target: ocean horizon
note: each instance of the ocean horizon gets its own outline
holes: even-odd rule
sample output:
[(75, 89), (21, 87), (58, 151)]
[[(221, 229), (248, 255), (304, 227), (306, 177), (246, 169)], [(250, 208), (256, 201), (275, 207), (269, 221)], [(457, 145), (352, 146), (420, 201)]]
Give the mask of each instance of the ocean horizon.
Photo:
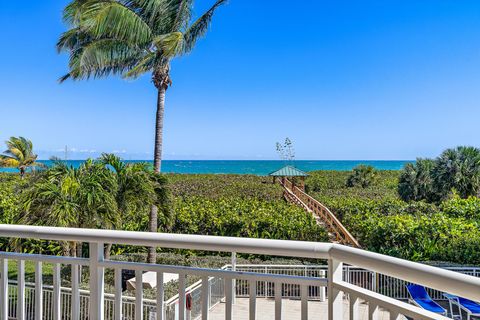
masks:
[[(162, 172), (167, 173), (194, 174), (238, 174), (267, 175), (287, 164), (292, 165), (303, 171), (327, 170), (338, 171), (346, 171), (351, 170), (356, 166), (360, 164), (370, 165), (379, 170), (401, 170), (405, 164), (415, 162), (412, 160), (297, 160), (289, 162), (278, 160), (162, 160)], [(74, 167), (80, 166), (85, 160), (65, 160), (68, 164)], [(19, 170), (12, 168), (0, 168), (0, 172), (16, 172)], [(124, 160), (128, 163), (142, 162), (153, 163), (151, 160)], [(49, 166), (54, 162), (50, 160), (39, 160), (39, 162)]]

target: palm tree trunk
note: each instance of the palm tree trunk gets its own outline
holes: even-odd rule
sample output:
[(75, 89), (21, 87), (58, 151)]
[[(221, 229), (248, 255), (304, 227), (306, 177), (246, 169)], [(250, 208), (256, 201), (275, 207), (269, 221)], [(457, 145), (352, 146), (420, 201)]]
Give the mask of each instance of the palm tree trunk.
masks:
[(76, 257), (81, 258), (82, 258), (83, 254), (82, 255), (83, 247), (83, 243), (81, 242), (77, 242), (76, 245)]
[[(154, 162), (154, 168), (155, 172), (159, 173), (161, 169), (162, 152), (163, 140), (163, 121), (164, 115), (165, 99), (166, 87), (162, 85), (158, 87), (157, 108), (156, 114), (155, 133)], [(151, 208), (149, 220), (149, 232), (157, 232), (158, 228), (158, 208), (154, 204)], [(156, 263), (156, 247), (150, 247), (148, 254), (148, 263)]]
[(109, 260), (111, 256), (111, 253), (112, 243), (107, 243), (104, 249), (104, 258), (107, 260)]
[(154, 168), (155, 172), (160, 172), (161, 170), (162, 151), (163, 143), (163, 124), (165, 104), (165, 97), (166, 89), (163, 85), (158, 89), (157, 104), (156, 118), (155, 127), (155, 135), (154, 158)]

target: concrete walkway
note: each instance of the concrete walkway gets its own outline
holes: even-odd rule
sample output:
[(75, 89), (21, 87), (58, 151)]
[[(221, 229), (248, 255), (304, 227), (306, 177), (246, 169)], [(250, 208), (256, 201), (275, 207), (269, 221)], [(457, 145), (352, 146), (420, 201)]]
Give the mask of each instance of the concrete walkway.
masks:
[[(274, 305), (275, 303), (273, 299), (257, 298), (257, 319), (262, 320), (274, 320)], [(301, 306), (301, 302), (297, 300), (284, 299), (282, 305), (283, 319), (290, 320), (300, 319)], [(308, 304), (308, 319), (327, 319), (327, 302), (309, 301)], [(233, 307), (233, 320), (249, 320), (249, 302), (248, 298), (237, 298), (236, 303)], [(210, 311), (210, 320), (221, 320), (225, 319), (225, 303), (220, 303)], [(359, 308), (360, 316), (360, 320), (368, 320), (368, 305), (361, 303)], [(378, 320), (389, 320), (389, 312), (382, 309), (380, 309)], [(349, 309), (348, 302), (344, 301), (344, 319), (349, 320)]]

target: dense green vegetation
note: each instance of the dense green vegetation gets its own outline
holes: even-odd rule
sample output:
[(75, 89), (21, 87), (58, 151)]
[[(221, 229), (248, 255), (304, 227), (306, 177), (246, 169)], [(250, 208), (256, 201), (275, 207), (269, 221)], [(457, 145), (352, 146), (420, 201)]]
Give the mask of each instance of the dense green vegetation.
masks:
[[(311, 172), (306, 181), (306, 191), (331, 209), (366, 249), (413, 260), (426, 261), (448, 261), (463, 264), (480, 264), (480, 199), (474, 196), (465, 197), (454, 190), (446, 198), (433, 202), (418, 200), (425, 192), (428, 176), (410, 172), (417, 196), (406, 201), (398, 194), (402, 180), (412, 167), (408, 164), (403, 171), (375, 171), (375, 178), (367, 185), (362, 183), (351, 185), (346, 182), (358, 173), (352, 172), (325, 171)], [(269, 178), (246, 175), (186, 175), (171, 174), (161, 176), (168, 181), (168, 206), (171, 210), (172, 218), (159, 220), (161, 231), (180, 233), (318, 241), (329, 241), (326, 232), (304, 210), (283, 201), (281, 186), (272, 184)], [(125, 173), (119, 164), (112, 163), (111, 170), (105, 172), (103, 167), (99, 172), (116, 177), (113, 181), (113, 208), (123, 219), (115, 220), (115, 224), (103, 225), (99, 219), (94, 227), (111, 227), (128, 230), (148, 230), (149, 205), (142, 206), (129, 198), (127, 190), (135, 185), (134, 172)], [(46, 223), (49, 221), (18, 220), (26, 215), (25, 198), (31, 191), (32, 185), (41, 182), (42, 173), (37, 172), (22, 179), (16, 174), (0, 174), (0, 223)], [(61, 253), (63, 247), (55, 242), (25, 241), (21, 247), (23, 251)], [(113, 246), (111, 254), (146, 254), (146, 248)], [(4, 249), (15, 250), (17, 243), (3, 240), (0, 244)], [(416, 164), (416, 168), (431, 168), (430, 162)], [(145, 186), (137, 185), (135, 195), (141, 195)], [(44, 209), (52, 210), (45, 198), (41, 203)], [(147, 186), (144, 192), (147, 197), (152, 190)], [(91, 217), (101, 218), (96, 212), (90, 212)], [(93, 166), (105, 164), (105, 161), (89, 165)], [(82, 181), (82, 175), (79, 171), (76, 176)], [(74, 204), (82, 205), (81, 198)], [(108, 183), (102, 183), (102, 188), (108, 187)], [(40, 216), (38, 211), (33, 217)]]
[(445, 150), (441, 155), (434, 160), (430, 159), (417, 159), (416, 164), (408, 164), (404, 169), (400, 177), (398, 188), (398, 192), (402, 199), (406, 201), (415, 200), (425, 200), (431, 202), (440, 202), (451, 197), (453, 193), (463, 198), (480, 195), (480, 149), (473, 147), (460, 146), (460, 147)]
[[(152, 196), (159, 193), (152, 190), (158, 182), (144, 183), (156, 175), (140, 164), (126, 165), (111, 156), (106, 155), (97, 161), (88, 161), (76, 170), (60, 164), (48, 170), (27, 175), (23, 180), (13, 174), (0, 173), (0, 223), (28, 223), (40, 225), (52, 225), (76, 227), (97, 227), (139, 231), (148, 231), (148, 214)], [(160, 208), (166, 201), (171, 211), (171, 218), (165, 213), (159, 217), (160, 231), (195, 234), (317, 241), (328, 241), (328, 236), (324, 229), (316, 224), (314, 219), (300, 208), (283, 201), (281, 187), (262, 177), (243, 175), (161, 175), (162, 179), (168, 180), (168, 198), (156, 203)], [(82, 254), (81, 250), (69, 250), (69, 244), (58, 245), (54, 242), (26, 241), (19, 243), (4, 240), (1, 244), (5, 250), (19, 249), (28, 252), (34, 252), (41, 250), (45, 253)], [(144, 252), (145, 248), (114, 246), (110, 249), (113, 255)]]
[(188, 233), (261, 238), (318, 241), (327, 241), (328, 237), (324, 229), (318, 226), (312, 217), (296, 206), (287, 203), (283, 200), (281, 186), (271, 184), (271, 180), (261, 177), (245, 175), (171, 175), (169, 179), (174, 200), (174, 210), (176, 214), (176, 221), (172, 231), (182, 233)]
[(457, 195), (453, 195), (447, 199), (436, 203), (428, 203), (424, 201), (403, 201), (397, 193), (399, 177), (403, 172), (393, 171), (379, 171), (375, 183), (365, 188), (361, 187), (347, 187), (346, 182), (351, 172), (320, 171), (311, 173), (310, 177), (306, 181), (306, 186), (309, 193), (327, 206), (340, 218), (347, 228), (360, 242), (364, 248), (382, 253), (413, 260), (422, 261), (446, 261), (465, 264), (480, 264), (480, 199), (472, 196), (464, 199)]

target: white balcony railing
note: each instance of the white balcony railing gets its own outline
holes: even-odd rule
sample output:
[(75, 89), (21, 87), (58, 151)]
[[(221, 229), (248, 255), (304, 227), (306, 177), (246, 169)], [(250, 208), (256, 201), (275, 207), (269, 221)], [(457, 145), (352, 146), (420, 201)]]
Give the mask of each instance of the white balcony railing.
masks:
[[(89, 242), (90, 257), (86, 259), (54, 256), (0, 252), (0, 319), (9, 319), (9, 306), (13, 297), (16, 305), (14, 319), (43, 319), (47, 308), (53, 319), (65, 319), (65, 302), (67, 298), (69, 319), (129, 319), (125, 313), (126, 297), (122, 297), (121, 270), (135, 270), (136, 283), (142, 283), (142, 272), (152, 271), (157, 273), (156, 300), (144, 302), (143, 290), (136, 290), (134, 298), (128, 298), (134, 310), (128, 312), (136, 320), (151, 319), (153, 312), (147, 316), (144, 312), (146, 303), (155, 310), (155, 319), (166, 319), (163, 278), (163, 273), (174, 273), (179, 275), (178, 288), (178, 319), (186, 319), (186, 293), (193, 289), (186, 287), (186, 276), (196, 276), (202, 280), (196, 284), (200, 306), (199, 316), (203, 319), (208, 319), (213, 300), (225, 297), (225, 319), (233, 319), (234, 280), (248, 283), (249, 319), (257, 319), (257, 285), (264, 283), (273, 283), (274, 311), (275, 319), (282, 319), (282, 306), (285, 287), (296, 286), (300, 287), (301, 319), (308, 319), (309, 299), (312, 291), (327, 287), (328, 313), (329, 320), (343, 320), (344, 297), (348, 297), (350, 320), (358, 320), (360, 301), (367, 303), (369, 319), (375, 319), (381, 307), (389, 313), (392, 320), (402, 315), (417, 319), (448, 319), (441, 316), (352, 283), (344, 279), (343, 264), (364, 269), (408, 282), (418, 283), (434, 290), (445, 291), (480, 302), (480, 279), (471, 276), (336, 244), (274, 240), (136, 232), (84, 229), (77, 229), (8, 225), (0, 225), (0, 237)], [(328, 261), (328, 270), (325, 278), (315, 276), (274, 274), (238, 271), (113, 261), (104, 259), (103, 250), (105, 243), (228, 252), (233, 252), (291, 257), (324, 259)], [(79, 266), (88, 267), (90, 277), (88, 306), (83, 302), (78, 280)], [(8, 274), (9, 260), (17, 260), (18, 274), (15, 293), (10, 292)], [(72, 283), (67, 296), (61, 286), (61, 265), (70, 266)], [(44, 263), (53, 264), (53, 286), (47, 290), (43, 283), (42, 268)], [(25, 261), (33, 261), (35, 265), (35, 283), (32, 289), (25, 281)], [(114, 270), (114, 293), (105, 294), (105, 269)], [(222, 292), (212, 293), (212, 280), (216, 280), (216, 286)], [(51, 303), (47, 307), (44, 296), (47, 292)], [(112, 300), (114, 307), (105, 305)]]

